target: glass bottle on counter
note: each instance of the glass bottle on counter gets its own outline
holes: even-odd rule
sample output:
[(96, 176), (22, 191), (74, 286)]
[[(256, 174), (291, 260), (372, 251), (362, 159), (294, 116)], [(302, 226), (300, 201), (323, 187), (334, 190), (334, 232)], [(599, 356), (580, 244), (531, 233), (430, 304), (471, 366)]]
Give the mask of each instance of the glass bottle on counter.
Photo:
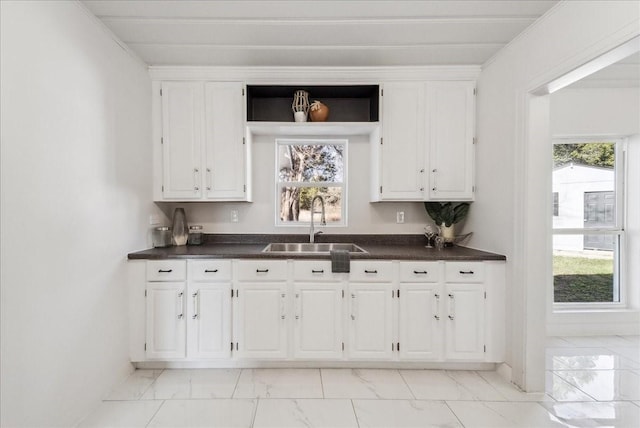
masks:
[(188, 244), (189, 245), (200, 245), (202, 244), (203, 232), (203, 227), (200, 225), (193, 225), (189, 227)]
[(172, 232), (171, 227), (165, 226), (159, 226), (154, 229), (152, 235), (152, 240), (154, 249), (155, 248), (167, 247), (172, 245)]

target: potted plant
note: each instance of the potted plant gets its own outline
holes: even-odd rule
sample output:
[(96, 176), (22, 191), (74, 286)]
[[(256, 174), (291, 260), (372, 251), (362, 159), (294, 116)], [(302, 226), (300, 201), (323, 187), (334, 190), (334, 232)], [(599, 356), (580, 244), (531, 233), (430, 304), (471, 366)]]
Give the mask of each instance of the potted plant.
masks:
[(444, 242), (453, 243), (455, 236), (455, 229), (454, 225), (464, 219), (468, 213), (470, 206), (470, 204), (466, 202), (426, 202), (424, 203), (427, 213), (430, 217), (440, 229)]

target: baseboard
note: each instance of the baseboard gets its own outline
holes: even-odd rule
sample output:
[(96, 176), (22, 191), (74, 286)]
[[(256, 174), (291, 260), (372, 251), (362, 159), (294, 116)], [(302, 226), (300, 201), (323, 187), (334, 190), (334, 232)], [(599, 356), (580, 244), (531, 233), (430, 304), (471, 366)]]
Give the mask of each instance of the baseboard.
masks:
[(552, 313), (547, 319), (547, 336), (592, 336), (615, 335), (640, 335), (640, 313), (635, 310), (612, 311), (600, 310), (594, 310), (592, 311), (560, 311)]

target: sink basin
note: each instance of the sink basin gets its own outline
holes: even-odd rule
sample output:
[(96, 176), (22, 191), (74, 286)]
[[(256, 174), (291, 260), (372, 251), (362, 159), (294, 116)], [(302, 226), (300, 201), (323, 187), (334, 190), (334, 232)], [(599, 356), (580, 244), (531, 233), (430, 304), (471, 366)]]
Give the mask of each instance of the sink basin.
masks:
[(330, 251), (335, 250), (346, 250), (352, 253), (368, 253), (363, 249), (355, 244), (347, 243), (271, 243), (264, 248), (263, 252), (274, 253), (301, 254), (329, 254)]

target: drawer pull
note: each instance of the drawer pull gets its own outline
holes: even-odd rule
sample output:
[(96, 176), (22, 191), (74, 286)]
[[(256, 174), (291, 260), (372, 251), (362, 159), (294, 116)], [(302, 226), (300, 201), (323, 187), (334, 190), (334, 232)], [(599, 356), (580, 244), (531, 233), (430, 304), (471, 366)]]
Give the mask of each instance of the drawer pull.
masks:
[(418, 271), (414, 270), (413, 273), (416, 274), (425, 275), (429, 273), (426, 271)]
[(172, 271), (172, 269), (164, 270), (163, 269), (159, 269), (158, 272), (161, 273), (171, 273)]
[(450, 315), (447, 317), (451, 320), (454, 320), (454, 316)]
[(474, 274), (474, 272), (470, 270), (471, 271), (459, 271), (459, 273), (465, 275), (470, 274)]
[(436, 320), (440, 320), (440, 317), (438, 315), (434, 315), (434, 317)]
[(376, 274), (379, 272), (376, 270), (366, 270), (365, 268), (364, 272), (367, 274)]
[(218, 271), (218, 269), (208, 270), (210, 269), (205, 269), (205, 271), (203, 272), (208, 273), (217, 273)]
[(256, 273), (268, 273), (269, 271), (269, 269), (256, 269)]
[(323, 269), (319, 270), (313, 270), (313, 269), (310, 271), (314, 274), (319, 274), (324, 273), (324, 270)]

